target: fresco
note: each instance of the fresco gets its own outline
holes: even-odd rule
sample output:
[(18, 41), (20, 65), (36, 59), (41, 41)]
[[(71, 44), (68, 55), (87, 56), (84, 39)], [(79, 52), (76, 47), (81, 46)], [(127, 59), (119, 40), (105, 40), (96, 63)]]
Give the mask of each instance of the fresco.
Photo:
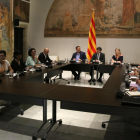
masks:
[(14, 0), (14, 8), (13, 12), (14, 16), (13, 14), (14, 19), (18, 19), (23, 22), (29, 22), (29, 14), (30, 6), (29, 2), (27, 2), (20, 0)]
[(45, 37), (52, 36), (84, 36), (88, 36), (90, 25), (91, 16), (94, 8), (95, 10), (95, 21), (97, 38), (98, 37), (140, 37), (140, 0), (87, 0), (54, 0), (54, 2), (48, 14), (45, 25), (44, 34)]
[(12, 10), (11, 4), (11, 0), (0, 0), (0, 50), (5, 50), (7, 53), (7, 59), (11, 60), (11, 56), (12, 56), (11, 52), (12, 48), (12, 40), (11, 42), (12, 38), (12, 17), (11, 12), (12, 14), (11, 10)]

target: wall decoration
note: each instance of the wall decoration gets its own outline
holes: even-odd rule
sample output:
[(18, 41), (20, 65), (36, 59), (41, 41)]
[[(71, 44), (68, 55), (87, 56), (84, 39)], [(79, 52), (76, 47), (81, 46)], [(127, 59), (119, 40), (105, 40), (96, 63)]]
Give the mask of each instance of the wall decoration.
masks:
[(52, 36), (75, 36), (79, 37), (81, 36), (88, 37), (89, 30), (90, 26), (91, 14), (92, 16), (93, 9), (95, 9), (95, 15), (96, 31), (97, 37), (140, 37), (140, 0), (88, 0), (54, 0), (54, 2), (48, 14), (45, 25), (44, 34), (45, 37)]
[(12, 45), (12, 0), (0, 0), (0, 50), (5, 50), (7, 53), (7, 59), (10, 60), (12, 59), (12, 53), (11, 55)]
[(18, 19), (23, 22), (29, 22), (29, 16), (30, 6), (29, 2), (27, 2), (20, 0), (14, 0), (14, 7), (13, 12), (14, 16), (13, 14), (14, 19)]

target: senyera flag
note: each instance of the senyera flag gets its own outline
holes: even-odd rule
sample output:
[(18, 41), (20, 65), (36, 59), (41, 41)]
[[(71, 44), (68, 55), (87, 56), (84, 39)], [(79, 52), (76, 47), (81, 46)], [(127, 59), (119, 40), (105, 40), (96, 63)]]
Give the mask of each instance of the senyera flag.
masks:
[(87, 59), (90, 60), (91, 60), (92, 57), (95, 52), (96, 54), (96, 37), (95, 26), (95, 22), (94, 13), (96, 12), (93, 11), (90, 25), (89, 35), (89, 39), (87, 53)]

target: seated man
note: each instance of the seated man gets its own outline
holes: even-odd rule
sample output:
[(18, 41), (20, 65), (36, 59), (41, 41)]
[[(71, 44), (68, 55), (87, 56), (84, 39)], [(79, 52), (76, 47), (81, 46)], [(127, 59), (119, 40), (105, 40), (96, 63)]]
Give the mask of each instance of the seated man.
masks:
[[(74, 55), (72, 56), (71, 60), (79, 61), (83, 61), (87, 59), (85, 53), (86, 52), (82, 52), (80, 46), (76, 46), (76, 52), (72, 54)], [(80, 75), (81, 71), (78, 71), (78, 75), (75, 71), (72, 71), (72, 73), (74, 76), (74, 80), (79, 80), (80, 79)]]
[[(96, 62), (103, 62), (104, 64), (105, 60), (105, 54), (101, 52), (102, 50), (102, 48), (101, 47), (97, 47), (97, 53), (94, 53), (91, 60), (92, 63), (94, 59)], [(97, 81), (102, 83), (102, 79), (103, 73), (100, 73), (100, 76), (98, 80)], [(87, 82), (91, 82), (92, 79), (91, 79)], [(95, 81), (94, 77), (93, 80), (94, 81)], [(91, 76), (91, 73), (90, 74)]]
[(129, 90), (132, 91), (140, 91), (140, 85), (139, 87), (140, 83), (140, 79), (137, 79), (136, 82), (137, 85), (138, 83), (138, 87), (130, 87)]
[(45, 65), (49, 65), (53, 62), (52, 61), (49, 57), (48, 55), (49, 53), (49, 49), (47, 48), (45, 48), (43, 52), (39, 54), (41, 55), (38, 56), (39, 61), (42, 63), (47, 64)]
[(5, 61), (6, 55), (6, 51), (4, 50), (0, 50), (0, 75), (2, 75), (6, 72), (10, 71), (14, 71), (13, 70), (10, 65), (10, 64), (6, 59)]

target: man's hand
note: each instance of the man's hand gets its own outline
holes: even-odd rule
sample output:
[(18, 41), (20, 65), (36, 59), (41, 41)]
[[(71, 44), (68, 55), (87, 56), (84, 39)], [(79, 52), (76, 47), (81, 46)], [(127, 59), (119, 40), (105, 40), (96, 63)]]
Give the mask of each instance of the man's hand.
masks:
[(88, 64), (92, 64), (93, 63), (89, 61)]
[(130, 87), (129, 90), (132, 91), (137, 91), (138, 90), (137, 87)]
[(99, 62), (99, 60), (94, 60), (97, 62)]
[(121, 61), (116, 61), (117, 63), (121, 63)]
[(38, 59), (35, 55), (34, 58)]
[(74, 58), (73, 60), (75, 61), (77, 59)]
[(78, 59), (78, 61), (83, 61), (80, 59)]

